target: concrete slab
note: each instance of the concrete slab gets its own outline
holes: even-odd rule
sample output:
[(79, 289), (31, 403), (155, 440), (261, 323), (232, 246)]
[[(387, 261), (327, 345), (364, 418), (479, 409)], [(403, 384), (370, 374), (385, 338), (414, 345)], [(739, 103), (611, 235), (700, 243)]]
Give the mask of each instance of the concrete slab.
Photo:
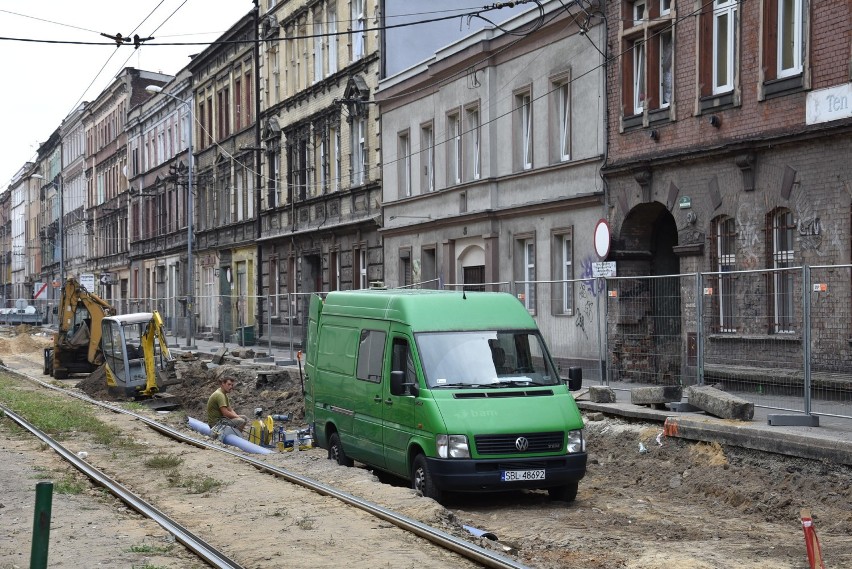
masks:
[(746, 400), (710, 386), (701, 385), (687, 387), (686, 394), (690, 405), (697, 407), (712, 415), (725, 419), (732, 419), (744, 421), (751, 421), (754, 416), (754, 404)]
[(630, 389), (631, 395), (631, 402), (635, 405), (663, 405), (670, 402), (680, 401), (682, 397), (682, 388), (679, 386), (649, 386), (645, 387), (638, 387)]
[(612, 388), (604, 386), (590, 386), (588, 392), (589, 401), (597, 403), (612, 403), (616, 402), (616, 396), (615, 392)]

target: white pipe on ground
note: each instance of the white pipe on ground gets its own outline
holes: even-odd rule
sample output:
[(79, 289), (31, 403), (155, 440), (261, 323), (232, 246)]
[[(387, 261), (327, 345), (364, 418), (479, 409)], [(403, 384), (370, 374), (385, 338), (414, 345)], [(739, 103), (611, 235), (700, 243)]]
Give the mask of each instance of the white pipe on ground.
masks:
[[(235, 435), (228, 434), (223, 439), (223, 443), (235, 446), (246, 452), (257, 454), (271, 454), (272, 450), (255, 444)], [(191, 417), (188, 417), (188, 424), (192, 429), (205, 435), (209, 436), (211, 429), (207, 424)]]

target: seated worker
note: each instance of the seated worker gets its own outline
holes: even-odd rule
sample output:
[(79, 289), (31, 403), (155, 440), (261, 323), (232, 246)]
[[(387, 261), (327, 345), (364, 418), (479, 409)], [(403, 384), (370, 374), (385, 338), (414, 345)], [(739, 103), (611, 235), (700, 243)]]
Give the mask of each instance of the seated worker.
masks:
[(236, 413), (230, 405), (228, 394), (234, 389), (235, 381), (232, 377), (223, 376), (220, 380), (220, 387), (212, 393), (208, 400), (207, 407), (207, 422), (211, 429), (211, 436), (221, 439), (227, 434), (233, 434), (242, 437), (242, 432), (247, 422), (247, 418)]

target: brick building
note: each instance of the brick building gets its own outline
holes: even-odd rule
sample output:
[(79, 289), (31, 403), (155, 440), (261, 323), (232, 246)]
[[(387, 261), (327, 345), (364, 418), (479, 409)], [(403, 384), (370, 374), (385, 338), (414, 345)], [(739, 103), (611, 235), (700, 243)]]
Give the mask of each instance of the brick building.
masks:
[[(662, 292), (640, 282), (627, 292), (633, 299), (670, 294), (674, 301), (642, 303), (641, 313), (630, 314), (625, 301), (609, 315), (618, 328), (612, 344), (616, 377), (628, 368), (657, 367), (657, 374), (694, 376), (698, 363), (692, 360), (686, 327), (703, 315), (705, 372), (725, 362), (758, 358), (755, 352), (779, 367), (801, 364), (803, 344), (802, 287), (800, 266), (850, 264), (850, 201), (852, 194), (852, 62), (849, 35), (852, 7), (846, 0), (824, 2), (764, 0), (754, 2), (657, 0), (621, 0), (605, 3), (611, 63), (608, 68), (609, 152), (603, 171), (613, 242), (608, 260), (617, 262), (619, 276), (653, 276), (707, 272), (703, 290), (696, 293), (672, 280)], [(814, 342), (815, 361), (839, 371), (850, 369), (849, 342)], [(840, 299), (830, 317), (850, 319), (850, 280), (847, 273), (830, 289)], [(696, 314), (696, 296), (703, 293), (704, 314)], [(659, 341), (664, 332), (679, 339), (673, 342)], [(659, 370), (660, 360), (668, 361), (669, 370)], [(638, 353), (657, 354), (654, 362)]]

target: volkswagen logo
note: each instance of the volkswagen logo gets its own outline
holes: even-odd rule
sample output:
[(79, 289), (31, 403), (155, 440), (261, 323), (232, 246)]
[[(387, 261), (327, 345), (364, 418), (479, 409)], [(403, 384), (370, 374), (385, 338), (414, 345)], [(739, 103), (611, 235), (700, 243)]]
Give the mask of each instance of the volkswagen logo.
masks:
[(517, 450), (522, 452), (527, 450), (529, 446), (529, 442), (527, 438), (523, 437), (518, 437), (515, 442), (515, 446)]

